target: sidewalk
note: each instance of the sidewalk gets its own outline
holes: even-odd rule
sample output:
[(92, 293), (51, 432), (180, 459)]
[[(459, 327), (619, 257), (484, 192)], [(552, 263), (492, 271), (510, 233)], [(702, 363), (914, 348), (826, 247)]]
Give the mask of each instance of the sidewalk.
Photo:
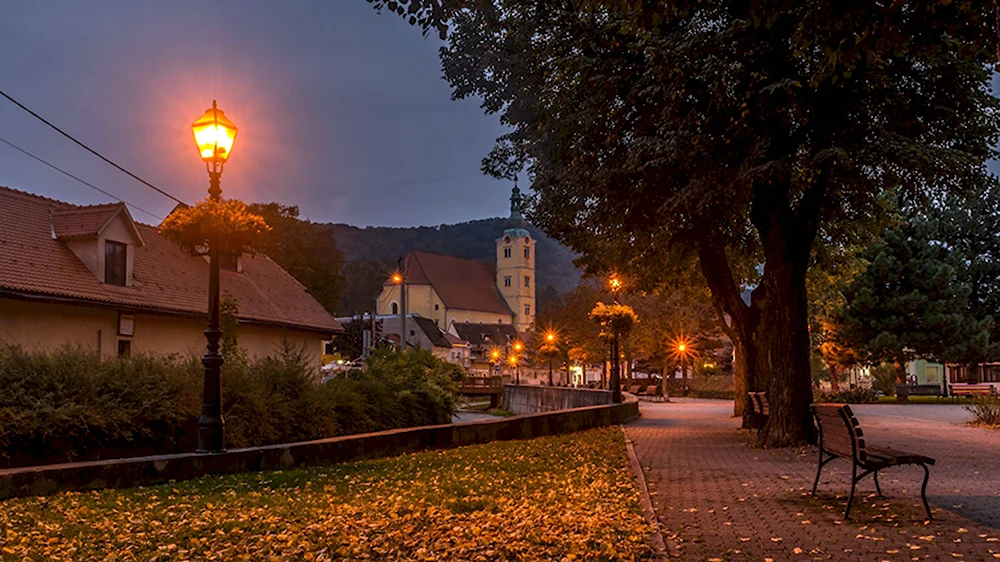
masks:
[(674, 404), (643, 403), (641, 418), (625, 427), (648, 478), (654, 506), (660, 519), (664, 537), (677, 543), (683, 560), (860, 560), (1000, 560), (1000, 431), (970, 428), (954, 423), (955, 416), (942, 416), (942, 421), (910, 419), (902, 408), (921, 408), (917, 405), (881, 409), (860, 406), (855, 410), (871, 442), (935, 457), (927, 494), (936, 520), (926, 524), (918, 492), (924, 471), (918, 467), (899, 467), (886, 470), (879, 478), (886, 498), (877, 498), (871, 478), (861, 481), (850, 521), (840, 521), (849, 489), (850, 463), (839, 459), (824, 468), (817, 499), (809, 495), (815, 474), (817, 451), (812, 447), (776, 450), (751, 449), (752, 438), (732, 416), (731, 401), (677, 399)]

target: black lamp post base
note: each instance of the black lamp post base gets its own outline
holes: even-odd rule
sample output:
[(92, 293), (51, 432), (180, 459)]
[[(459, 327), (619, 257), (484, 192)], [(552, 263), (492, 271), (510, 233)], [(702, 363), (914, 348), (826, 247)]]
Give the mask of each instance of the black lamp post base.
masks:
[(224, 421), (221, 416), (213, 417), (202, 415), (199, 420), (198, 435), (198, 442), (196, 453), (203, 454), (209, 454), (225, 452), (224, 443)]

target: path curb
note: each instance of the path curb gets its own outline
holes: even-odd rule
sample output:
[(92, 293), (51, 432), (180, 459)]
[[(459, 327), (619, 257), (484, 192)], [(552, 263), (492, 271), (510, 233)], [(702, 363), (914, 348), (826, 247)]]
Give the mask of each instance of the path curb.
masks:
[(661, 532), (657, 516), (653, 507), (646, 480), (632, 442), (628, 436), (623, 425), (621, 427), (635, 482), (640, 494), (643, 511), (646, 518), (653, 531), (650, 537), (650, 541), (654, 551), (654, 555), (657, 560), (666, 560), (671, 557), (680, 557), (680, 551), (673, 542), (666, 543)]

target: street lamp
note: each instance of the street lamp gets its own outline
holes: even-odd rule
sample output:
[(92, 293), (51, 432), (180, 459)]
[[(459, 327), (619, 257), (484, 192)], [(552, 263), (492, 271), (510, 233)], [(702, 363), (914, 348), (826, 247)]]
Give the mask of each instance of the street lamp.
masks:
[(490, 358), (491, 356), (491, 367), (490, 376), (494, 376), (500, 361), (500, 351), (495, 348), (491, 350)]
[[(611, 350), (612, 370), (610, 378), (610, 384), (613, 402), (621, 402), (621, 370), (619, 352), (619, 340), (617, 332), (614, 332), (611, 344)], [(612, 274), (609, 280), (609, 286), (613, 294), (613, 300), (615, 305), (619, 305), (618, 298), (618, 294), (623, 287), (623, 283), (616, 274)]]
[(402, 272), (402, 260), (400, 260), (400, 269), (393, 273), (391, 278), (392, 282), (400, 287), (400, 308), (399, 312), (400, 316), (400, 352), (406, 351), (406, 298), (407, 286)]
[(553, 378), (553, 363), (554, 349), (555, 341), (556, 337), (554, 333), (550, 331), (545, 335), (546, 343), (549, 347), (548, 351), (549, 359), (549, 371), (548, 376), (549, 382), (549, 386), (553, 386), (554, 383)]
[[(208, 349), (202, 360), (204, 368), (203, 398), (198, 427), (198, 440), (197, 453), (215, 453), (224, 451), (224, 421), (221, 402), (221, 369), (223, 359), (219, 351), (222, 332), (220, 326), (220, 260), (218, 232), (209, 232), (209, 245), (210, 276), (209, 283), (208, 324), (205, 333)], [(217, 202), (221, 200), (221, 176), (224, 166), (231, 155), (238, 128), (228, 119), (213, 100), (213, 106), (191, 125), (195, 141), (210, 178), (209, 197), (211, 201)]]
[(515, 370), (515, 384), (520, 385), (518, 359), (516, 355), (511, 355), (509, 358), (509, 363), (511, 368)]

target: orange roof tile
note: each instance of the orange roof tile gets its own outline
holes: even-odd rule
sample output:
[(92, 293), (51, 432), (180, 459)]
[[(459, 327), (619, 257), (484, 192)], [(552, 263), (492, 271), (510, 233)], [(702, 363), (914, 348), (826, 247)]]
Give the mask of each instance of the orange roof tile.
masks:
[[(206, 317), (209, 267), (206, 259), (187, 255), (176, 245), (159, 235), (155, 227), (135, 224), (145, 245), (135, 247), (133, 287), (122, 287), (101, 283), (63, 242), (52, 237), (58, 215), (62, 232), (78, 236), (89, 236), (96, 224), (99, 231), (121, 204), (82, 207), (0, 186), (0, 291), (28, 297), (57, 298), (132, 309)], [(222, 292), (237, 299), (239, 307), (238, 320), (325, 332), (339, 332), (342, 328), (299, 282), (266, 256), (259, 254), (255, 257), (243, 256), (243, 272), (221, 271)]]

